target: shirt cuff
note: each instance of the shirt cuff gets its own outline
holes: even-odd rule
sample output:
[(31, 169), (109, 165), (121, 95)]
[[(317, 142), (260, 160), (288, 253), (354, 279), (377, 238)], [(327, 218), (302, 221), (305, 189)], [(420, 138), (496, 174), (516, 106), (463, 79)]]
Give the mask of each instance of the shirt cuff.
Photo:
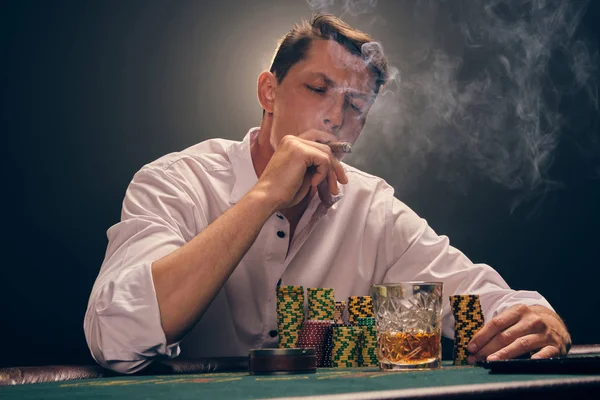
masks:
[[(174, 358), (180, 354), (179, 342), (167, 345), (167, 340), (161, 325), (160, 314), (151, 272), (151, 262), (129, 268), (107, 283), (98, 293), (95, 307), (100, 335), (99, 346), (108, 367), (114, 362), (134, 362), (137, 371), (142, 369), (155, 359), (160, 358)], [(147, 363), (138, 363), (147, 359)]]

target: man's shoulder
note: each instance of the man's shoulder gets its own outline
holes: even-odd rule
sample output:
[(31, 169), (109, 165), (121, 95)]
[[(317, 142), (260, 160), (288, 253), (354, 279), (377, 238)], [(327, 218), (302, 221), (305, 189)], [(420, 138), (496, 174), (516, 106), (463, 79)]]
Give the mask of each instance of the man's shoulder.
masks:
[(383, 178), (370, 174), (359, 169), (342, 162), (342, 165), (349, 179), (351, 186), (359, 190), (364, 189), (372, 191), (378, 191), (389, 192), (393, 195), (394, 190), (392, 186), (387, 183)]
[(189, 147), (181, 151), (169, 153), (145, 165), (142, 169), (146, 169), (173, 170), (182, 167), (189, 168), (191, 165), (207, 172), (214, 171), (221, 171), (231, 169), (232, 166), (230, 158), (231, 150), (242, 142), (225, 139), (215, 138), (203, 141)]

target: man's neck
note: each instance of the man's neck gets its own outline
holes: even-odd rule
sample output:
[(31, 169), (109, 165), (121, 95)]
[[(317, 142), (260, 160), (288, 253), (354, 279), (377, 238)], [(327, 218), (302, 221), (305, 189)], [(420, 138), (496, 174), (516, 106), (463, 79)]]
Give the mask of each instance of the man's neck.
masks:
[(270, 144), (270, 124), (266, 123), (264, 118), (257, 136), (250, 144), (250, 150), (252, 162), (257, 176), (260, 180), (261, 176), (274, 153), (274, 151)]

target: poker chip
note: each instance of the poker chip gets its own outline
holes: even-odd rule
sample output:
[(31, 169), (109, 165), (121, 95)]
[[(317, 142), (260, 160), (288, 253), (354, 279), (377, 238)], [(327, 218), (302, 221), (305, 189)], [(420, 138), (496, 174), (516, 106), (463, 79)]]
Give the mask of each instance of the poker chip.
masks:
[(375, 325), (375, 318), (373, 317), (360, 317), (358, 318), (357, 319), (357, 325), (360, 326), (369, 326), (374, 327)]
[(454, 365), (466, 365), (468, 355), (467, 346), (474, 336), (484, 325), (484, 318), (480, 302), (478, 295), (455, 295), (449, 297), (452, 311), (455, 321), (455, 338), (453, 350), (453, 355)]
[(331, 348), (326, 344), (328, 333), (334, 322), (333, 320), (305, 320), (303, 324), (298, 337), (297, 346), (303, 348), (311, 348), (315, 349), (317, 362), (317, 366), (322, 367), (326, 366), (325, 360), (327, 359), (326, 353), (331, 352)]
[[(373, 299), (369, 296), (350, 296), (347, 301), (335, 301), (333, 288), (307, 288), (308, 314), (306, 319), (304, 313), (304, 288), (300, 286), (277, 286), (277, 318), (279, 338), (278, 346), (280, 351), (306, 349), (314, 352), (315, 366), (343, 368), (363, 366), (378, 366), (377, 349), (377, 339), (373, 309)], [(263, 366), (270, 360), (265, 356), (256, 358), (255, 362)], [(344, 324), (344, 310), (348, 309), (349, 324)], [(288, 355), (292, 353), (279, 353)]]
[(330, 325), (326, 333), (323, 346), (323, 367), (329, 368), (333, 367), (332, 361), (333, 339), (333, 327), (335, 323)]
[(315, 373), (317, 368), (315, 350), (311, 348), (293, 348), (291, 349), (253, 349), (249, 351), (249, 373), (252, 375), (275, 375), (305, 373)]
[(350, 296), (348, 299), (348, 320), (350, 324), (356, 324), (358, 318), (374, 317), (373, 300), (371, 296)]
[(362, 335), (360, 344), (359, 365), (365, 367), (374, 366), (378, 366), (377, 349), (377, 340), (375, 322), (375, 317), (362, 317), (357, 319), (358, 326), (362, 328)]
[(278, 348), (296, 348), (300, 329), (304, 321), (304, 291), (302, 286), (279, 286), (277, 289), (277, 316), (279, 339)]
[(334, 324), (332, 327), (332, 340), (333, 344), (332, 349), (332, 366), (338, 368), (358, 367), (359, 363), (360, 343), (362, 339), (362, 331), (361, 327), (353, 325), (346, 325)]
[(308, 314), (307, 318), (310, 320), (334, 320), (335, 306), (334, 288), (307, 288), (308, 308)]
[(346, 306), (346, 301), (336, 301), (335, 303), (334, 320), (336, 324), (344, 324), (344, 320), (343, 317)]

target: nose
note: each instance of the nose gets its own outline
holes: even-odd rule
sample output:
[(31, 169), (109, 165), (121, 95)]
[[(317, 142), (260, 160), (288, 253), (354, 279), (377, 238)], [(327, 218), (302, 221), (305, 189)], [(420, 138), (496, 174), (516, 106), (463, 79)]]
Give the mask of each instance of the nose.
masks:
[(337, 93), (332, 96), (325, 109), (322, 116), (323, 118), (323, 123), (325, 127), (325, 130), (335, 133), (340, 129), (344, 121), (344, 117), (345, 93)]

